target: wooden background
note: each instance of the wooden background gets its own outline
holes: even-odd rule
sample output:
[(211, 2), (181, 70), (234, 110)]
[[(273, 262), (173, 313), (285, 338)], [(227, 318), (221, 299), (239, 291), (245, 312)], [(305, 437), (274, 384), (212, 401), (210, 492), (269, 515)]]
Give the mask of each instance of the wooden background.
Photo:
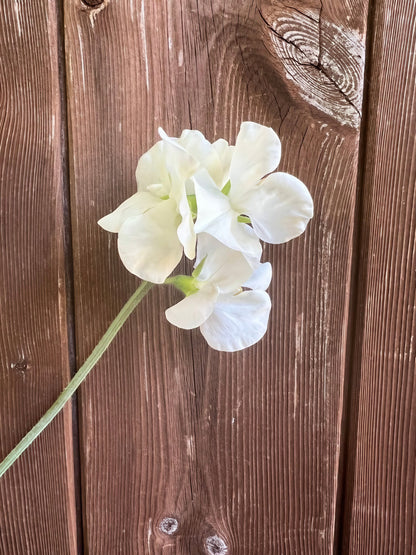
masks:
[(233, 355), (211, 351), (198, 334), (175, 329), (164, 320), (164, 309), (179, 297), (168, 288), (154, 288), (65, 410), (0, 481), (0, 554), (258, 554), (305, 553), (404, 554), (416, 553), (416, 287), (416, 3), (412, 0), (135, 0), (3, 0), (0, 13), (0, 457), (6, 454), (52, 403), (138, 283), (117, 259), (116, 238), (102, 231), (95, 222), (135, 191), (134, 172), (138, 157), (157, 140), (157, 126), (176, 136), (184, 128), (199, 129), (211, 140), (223, 137), (234, 142), (241, 121), (252, 120), (274, 127), (283, 141), (282, 167), (307, 183), (315, 202), (315, 216), (304, 235), (290, 244), (265, 248), (274, 268), (272, 318), (266, 337), (254, 347)]

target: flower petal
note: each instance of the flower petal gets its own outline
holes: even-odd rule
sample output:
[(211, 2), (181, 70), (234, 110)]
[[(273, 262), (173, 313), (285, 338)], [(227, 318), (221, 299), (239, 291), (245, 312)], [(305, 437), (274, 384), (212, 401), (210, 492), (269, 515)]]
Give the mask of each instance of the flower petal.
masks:
[(185, 255), (190, 259), (195, 258), (196, 235), (194, 229), (194, 224), (192, 214), (186, 195), (183, 195), (178, 204), (178, 210), (182, 218), (182, 220), (177, 229), (177, 234), (180, 241), (184, 248)]
[(118, 236), (118, 247), (120, 258), (128, 270), (142, 279), (156, 283), (163, 283), (168, 276), (180, 261), (183, 249), (177, 235), (177, 228), (180, 222), (180, 218), (173, 199), (162, 201), (155, 207), (143, 214), (127, 219), (121, 227)]
[(199, 165), (207, 170), (214, 181), (220, 188), (223, 182), (228, 180), (228, 173), (227, 168), (224, 168), (217, 149), (206, 139), (202, 133), (196, 130), (184, 130), (181, 135), (178, 142), (188, 152), (199, 162)]
[(231, 208), (228, 197), (219, 190), (211, 178), (206, 170), (200, 170), (193, 177), (198, 210), (197, 219), (195, 223), (195, 233), (201, 233), (203, 232), (208, 233), (230, 248), (241, 252), (245, 255), (253, 258), (260, 259), (262, 249), (259, 241), (253, 229), (246, 224), (238, 222), (238, 213)]
[(125, 220), (131, 217), (139, 215), (156, 206), (161, 200), (148, 192), (139, 192), (131, 196), (120, 205), (114, 211), (100, 219), (97, 223), (104, 229), (110, 232), (117, 233)]
[(229, 179), (230, 166), (233, 154), (235, 147), (228, 144), (227, 140), (219, 139), (212, 144), (212, 146), (216, 151), (220, 160), (221, 165), (222, 169), (223, 175), (221, 182), (216, 182), (221, 190), (225, 185)]
[(197, 258), (195, 264), (195, 268), (204, 258), (205, 260), (198, 278), (199, 281), (208, 281), (216, 285), (221, 293), (234, 293), (240, 288), (242, 284), (252, 273), (252, 269), (250, 264), (241, 252), (228, 248), (209, 234), (203, 233), (198, 236), (198, 241)]
[(271, 305), (270, 296), (263, 291), (246, 291), (236, 295), (221, 295), (218, 299), (212, 314), (200, 327), (201, 332), (210, 346), (218, 351), (234, 352), (250, 346), (260, 340), (266, 332)]
[(230, 198), (233, 205), (238, 209), (238, 201), (241, 195), (254, 188), (261, 178), (276, 169), (280, 161), (281, 149), (281, 144), (279, 138), (272, 128), (263, 126), (253, 122), (243, 122), (236, 140), (236, 144), (231, 163), (230, 170), (231, 187), (230, 194)]
[(197, 206), (197, 219), (195, 225), (195, 229), (197, 233), (204, 231), (205, 227), (215, 222), (218, 217), (227, 213), (231, 210), (230, 203), (228, 197), (221, 192), (209, 174), (205, 169), (200, 169), (193, 177)]
[(159, 184), (163, 186), (160, 190), (160, 196), (168, 195), (170, 191), (170, 181), (164, 158), (163, 147), (163, 141), (159, 141), (148, 151), (140, 157), (136, 170), (136, 179), (139, 192), (145, 190), (150, 185)]
[(193, 190), (186, 190), (192, 186), (191, 176), (195, 173), (198, 168), (199, 164), (197, 160), (179, 144), (177, 140), (168, 138), (167, 140), (163, 140), (164, 161), (167, 169), (171, 185), (170, 196), (175, 199), (178, 205), (182, 198), (188, 194), (193, 194)]
[(199, 326), (208, 319), (212, 313), (218, 295), (218, 291), (214, 285), (208, 284), (196, 293), (192, 294), (173, 306), (167, 309), (165, 313), (167, 320), (172, 324), (183, 329), (193, 329)]
[(243, 210), (251, 219), (254, 230), (261, 239), (269, 243), (278, 244), (286, 242), (302, 234), (313, 215), (313, 201), (307, 188), (298, 178), (286, 173), (276, 173), (269, 175), (257, 188), (243, 198)]
[(198, 166), (198, 161), (178, 143), (178, 139), (168, 137), (160, 127), (159, 132), (163, 139), (157, 143), (139, 159), (136, 171), (136, 178), (139, 191), (142, 191), (155, 184), (159, 184), (158, 189), (160, 196), (172, 195), (176, 198), (178, 195), (178, 185), (180, 189), (179, 195), (185, 187), (186, 180), (195, 172)]
[(272, 268), (271, 263), (267, 262), (265, 263), (260, 263), (256, 266), (254, 271), (250, 277), (243, 284), (244, 287), (250, 288), (254, 290), (266, 290), (269, 286), (271, 281), (272, 275)]

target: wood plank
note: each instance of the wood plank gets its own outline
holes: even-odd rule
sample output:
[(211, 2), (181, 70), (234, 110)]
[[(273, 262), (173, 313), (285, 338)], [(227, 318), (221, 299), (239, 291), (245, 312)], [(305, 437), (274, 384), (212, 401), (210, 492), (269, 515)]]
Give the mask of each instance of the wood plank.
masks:
[(416, 466), (416, 368), (414, 339), (416, 334), (416, 165), (416, 61), (414, 55), (416, 44), (416, 7), (415, 2), (384, 0), (374, 4), (373, 31), (366, 160), (364, 172), (358, 308), (357, 314), (355, 356), (353, 374), (357, 377), (353, 387), (350, 424), (351, 440), (348, 450), (347, 503), (344, 526), (344, 551), (350, 553), (414, 553), (416, 532), (415, 478)]
[(169, 327), (162, 312), (179, 296), (166, 288), (153, 289), (81, 390), (83, 500), (87, 549), (102, 553), (226, 553), (310, 553), (331, 552), (334, 534), (354, 213), (367, 2), (294, 2), (292, 9), (282, 2), (262, 2), (259, 9), (250, 2), (160, 2), (124, 0), (104, 2), (94, 9), (67, 2), (65, 14), (70, 117), (78, 358), (83, 360), (138, 282), (124, 270), (117, 256), (116, 239), (100, 230), (95, 222), (135, 191), (134, 172), (138, 157), (156, 141), (158, 124), (173, 136), (188, 126), (202, 131), (211, 141), (222, 136), (234, 142), (241, 121), (252, 120), (275, 127), (283, 141), (282, 169), (294, 173), (309, 185), (316, 203), (316, 215), (305, 236), (285, 246), (266, 247), (266, 257), (273, 262), (275, 277), (270, 291), (274, 306), (269, 332), (260, 345), (232, 356), (211, 351), (197, 332), (188, 333)]
[[(4, 457), (52, 404), (69, 379), (67, 327), (63, 233), (63, 171), (62, 167), (60, 94), (58, 76), (58, 50), (57, 5), (54, 1), (16, 2), (2, 2), (0, 9), (0, 86), (2, 102), (0, 117), (0, 319), (0, 458)], [(76, 553), (76, 520), (75, 513), (71, 410), (69, 405), (65, 410), (0, 481), (0, 552), (5, 554)]]

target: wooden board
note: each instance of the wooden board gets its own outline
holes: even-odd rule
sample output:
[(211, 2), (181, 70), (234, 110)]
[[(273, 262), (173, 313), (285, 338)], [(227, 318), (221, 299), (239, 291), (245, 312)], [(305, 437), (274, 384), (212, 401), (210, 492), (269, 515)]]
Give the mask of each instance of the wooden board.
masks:
[[(58, 77), (58, 39), (56, 6), (54, 1), (20, 2), (1, 2), (0, 13), (0, 84), (1, 98), (0, 127), (0, 357), (0, 454), (1, 460), (50, 406), (69, 379), (63, 228), (63, 171), (62, 167), (60, 91)], [(69, 405), (65, 410), (0, 481), (0, 552), (5, 554), (76, 553), (76, 522), (71, 410)]]
[(416, 44), (415, 28), (416, 8), (415, 2), (384, 0), (375, 4), (369, 95), (369, 109), (361, 223), (359, 294), (357, 306), (355, 357), (353, 371), (356, 378), (352, 394), (350, 424), (351, 438), (348, 450), (347, 497), (344, 526), (344, 551), (350, 553), (414, 553), (416, 532), (415, 480), (416, 462), (416, 368), (414, 339), (416, 332), (416, 110), (416, 63), (414, 55)]
[(275, 127), (283, 141), (282, 169), (294, 173), (308, 184), (315, 200), (316, 215), (305, 236), (286, 246), (267, 247), (265, 256), (273, 262), (275, 277), (270, 291), (274, 306), (269, 332), (261, 344), (239, 354), (225, 355), (209, 350), (197, 332), (188, 333), (168, 326), (163, 311), (179, 296), (163, 287), (152, 291), (80, 391), (84, 529), (86, 549), (98, 553), (226, 553), (329, 553), (333, 545), (343, 402), (346, 346), (367, 2), (295, 2), (290, 9), (284, 2), (221, 2), (126, 0), (104, 1), (93, 9), (74, 1), (65, 3), (66, 54), (67, 58), (77, 341), (79, 364), (86, 357), (138, 282), (123, 269), (117, 255), (116, 240), (98, 228), (95, 222), (135, 191), (134, 172), (138, 157), (156, 141), (158, 124), (173, 136), (188, 126), (202, 131), (211, 141), (222, 136), (234, 142), (241, 121), (252, 120)]

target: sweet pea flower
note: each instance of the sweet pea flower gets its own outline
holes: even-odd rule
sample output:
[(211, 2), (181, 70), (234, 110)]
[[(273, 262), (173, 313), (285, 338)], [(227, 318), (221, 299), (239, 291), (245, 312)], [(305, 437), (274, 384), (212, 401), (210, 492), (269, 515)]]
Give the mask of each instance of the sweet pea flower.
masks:
[[(213, 348), (220, 351), (233, 352), (249, 347), (261, 339), (266, 332), (271, 305), (270, 297), (265, 291), (271, 281), (271, 267), (269, 263), (258, 263), (254, 273), (252, 266), (241, 252), (229, 249), (210, 235), (204, 233), (198, 236), (198, 246), (194, 272), (192, 276), (177, 276), (167, 279), (188, 295), (183, 300), (166, 310), (165, 314), (170, 323), (184, 329), (199, 328), (207, 343)], [(243, 287), (252, 289), (243, 291)]]
[(289, 174), (280, 172), (272, 173), (280, 162), (281, 148), (280, 141), (273, 129), (251, 122), (243, 122), (236, 140), (236, 145), (232, 152), (227, 175), (222, 175), (221, 180), (217, 182), (204, 168), (200, 168), (193, 177), (198, 211), (194, 229), (196, 233), (208, 233), (232, 249), (238, 250), (246, 254), (248, 258), (259, 258), (261, 251), (259, 239), (274, 244), (284, 243), (300, 235), (313, 215), (313, 201), (306, 186), (297, 178)]
[[(118, 248), (121, 259), (128, 270), (144, 280), (122, 308), (94, 349), (50, 408), (0, 464), (0, 478), (58, 413), (84, 380), (113, 340), (122, 325), (155, 283), (172, 283), (185, 294), (185, 298), (165, 311), (168, 322), (184, 329), (199, 328), (208, 345), (219, 351), (234, 352), (256, 344), (266, 332), (272, 303), (266, 290), (271, 280), (271, 263), (260, 263), (261, 251), (260, 239), (272, 243), (283, 243), (301, 234), (313, 213), (313, 202), (305, 185), (296, 178), (286, 173), (273, 173), (280, 160), (280, 141), (273, 129), (251, 122), (243, 122), (234, 148), (222, 139), (210, 144), (199, 131), (185, 130), (178, 139), (169, 137), (160, 129), (161, 140), (139, 159), (136, 172), (137, 192), (98, 222), (104, 229), (118, 234)], [(196, 258), (193, 275), (168, 277), (180, 261), (183, 253), (190, 259)]]
[(99, 220), (99, 225), (108, 231), (118, 233), (118, 247), (120, 258), (128, 270), (142, 279), (156, 283), (163, 283), (179, 262), (183, 252), (190, 260), (195, 257), (196, 235), (194, 229), (194, 219), (196, 215), (196, 208), (193, 184), (191, 177), (199, 168), (205, 168), (216, 182), (221, 185), (231, 160), (231, 150), (226, 141), (221, 139), (211, 145), (199, 131), (184, 130), (180, 138), (171, 138), (159, 127), (159, 132), (162, 139), (140, 158), (136, 172), (138, 192), (121, 204), (116, 210)]
[(198, 168), (198, 164), (184, 149), (161, 140), (139, 159), (136, 174), (138, 192), (122, 203), (116, 210), (99, 220), (99, 225), (108, 231), (118, 233), (118, 249), (121, 260), (128, 270), (142, 279), (156, 283), (162, 283), (180, 261), (184, 249), (187, 256), (193, 259), (195, 251), (195, 233), (188, 231), (191, 215), (184, 184), (187, 178)]

